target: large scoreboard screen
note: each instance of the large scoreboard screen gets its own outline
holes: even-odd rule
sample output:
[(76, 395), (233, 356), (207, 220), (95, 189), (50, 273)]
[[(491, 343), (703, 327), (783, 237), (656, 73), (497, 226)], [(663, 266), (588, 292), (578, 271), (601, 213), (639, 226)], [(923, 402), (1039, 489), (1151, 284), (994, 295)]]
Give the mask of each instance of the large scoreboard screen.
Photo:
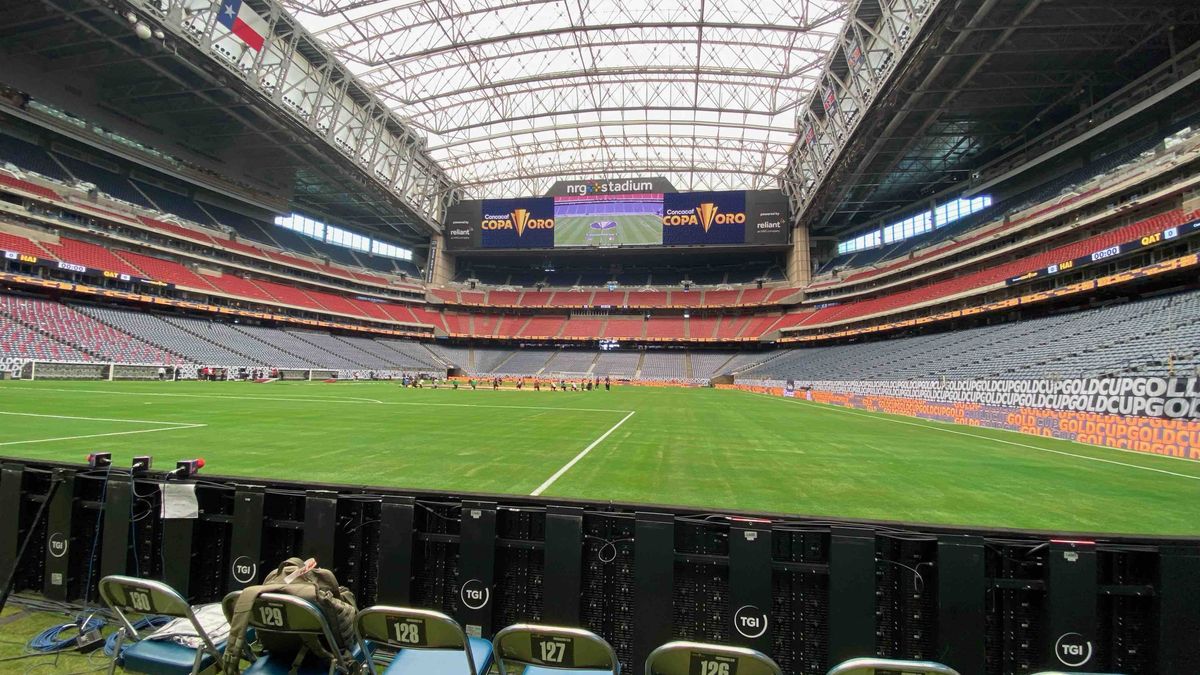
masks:
[(448, 250), (500, 249), (595, 248), (728, 245), (787, 245), (790, 219), (787, 200), (780, 191), (728, 191), (720, 192), (653, 192), (618, 194), (586, 194), (460, 202), (448, 210), (445, 228)]

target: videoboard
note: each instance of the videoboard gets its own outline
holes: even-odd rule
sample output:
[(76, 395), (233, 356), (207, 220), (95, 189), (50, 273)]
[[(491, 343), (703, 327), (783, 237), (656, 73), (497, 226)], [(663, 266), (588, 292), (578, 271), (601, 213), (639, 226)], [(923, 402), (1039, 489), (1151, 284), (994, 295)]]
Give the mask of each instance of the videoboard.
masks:
[[(775, 246), (787, 244), (790, 218), (787, 199), (780, 191), (767, 191), (590, 193), (507, 199), (462, 201), (448, 209), (445, 229), (447, 250), (548, 249), (731, 245)], [(660, 186), (647, 184), (649, 190)]]

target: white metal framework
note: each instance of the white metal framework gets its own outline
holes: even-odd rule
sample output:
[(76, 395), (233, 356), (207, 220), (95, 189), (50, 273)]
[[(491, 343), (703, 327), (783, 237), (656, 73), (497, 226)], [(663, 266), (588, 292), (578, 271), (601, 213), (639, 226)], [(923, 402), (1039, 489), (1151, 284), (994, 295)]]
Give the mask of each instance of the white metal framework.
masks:
[(555, 179), (604, 176), (663, 175), (681, 189), (775, 188), (797, 134), (797, 111), (810, 97), (846, 19), (848, 0), (657, 0), (648, 3), (621, 0), (284, 0), (284, 5), (373, 92), (414, 128), (428, 135), (428, 153), (471, 198), (539, 194)]

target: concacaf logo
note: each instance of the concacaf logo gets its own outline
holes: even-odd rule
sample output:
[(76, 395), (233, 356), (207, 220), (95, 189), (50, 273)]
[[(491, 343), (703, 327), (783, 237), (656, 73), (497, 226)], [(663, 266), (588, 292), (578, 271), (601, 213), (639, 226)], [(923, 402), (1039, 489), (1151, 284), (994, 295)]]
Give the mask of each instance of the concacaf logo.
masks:
[(504, 215), (485, 215), (481, 225), (482, 229), (489, 230), (516, 230), (518, 237), (523, 237), (525, 230), (544, 229), (554, 229), (554, 218), (532, 218), (530, 212), (522, 207)]
[(700, 224), (707, 233), (714, 224), (744, 224), (746, 220), (746, 214), (742, 212), (730, 213), (722, 213), (716, 204), (709, 202), (703, 202), (693, 209), (670, 209), (663, 215), (663, 226), (684, 226)]

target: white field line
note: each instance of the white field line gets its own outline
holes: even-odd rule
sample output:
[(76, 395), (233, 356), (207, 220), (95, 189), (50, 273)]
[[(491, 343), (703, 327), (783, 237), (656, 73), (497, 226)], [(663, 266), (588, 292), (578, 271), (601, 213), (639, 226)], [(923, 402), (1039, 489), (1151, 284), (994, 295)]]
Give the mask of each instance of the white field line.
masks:
[(164, 421), (117, 418), (104, 418), (71, 416), (51, 414), (44, 414), (21, 412), (0, 411), (0, 415), (22, 416), (74, 420), (116, 422), (135, 423), (165, 425), (184, 426), (205, 426), (201, 424)]
[(590, 452), (594, 448), (602, 442), (618, 428), (634, 415), (636, 411), (630, 411), (629, 413), (584, 449), (557, 471), (530, 494), (530, 496), (538, 496), (552, 485), (563, 475)]
[(81, 435), (40, 439), (4, 442), (0, 442), (0, 446), (5, 446), (75, 440), (104, 437), (150, 433), (168, 431), (174, 431), (205, 427), (208, 425), (202, 424), (192, 424), (194, 425), (162, 427), (138, 430)]
[(142, 429), (118, 432), (112, 432), (27, 440), (0, 442), (0, 446), (5, 446), (62, 441), (159, 432), (198, 428), (208, 426), (204, 424), (130, 419), (102, 418), (19, 412), (0, 411), (0, 415), (19, 416), (73, 420), (165, 425), (149, 429)]
[[(376, 399), (356, 397), (298, 397), (276, 396), (246, 396), (215, 394), (202, 394), (151, 392), (137, 392), (109, 390), (51, 388), (38, 388), (37, 391), (47, 391), (73, 393), (94, 393), (98, 394), (152, 397), (202, 398), (210, 399), (313, 402), (324, 403), (371, 403), (381, 405), (412, 406), (489, 408), (531, 410), (626, 413), (631, 411), (619, 409), (605, 409), (574, 407), (505, 405), (499, 404), (451, 403), (440, 402), (384, 401)], [(0, 393), (5, 389), (1, 386)]]
[[(897, 419), (830, 404), (822, 404), (801, 399), (786, 399), (765, 394), (759, 394), (777, 400), (819, 406), (823, 410), (834, 410), (853, 415), (910, 426), (919, 427), (1028, 449), (1091, 461), (1104, 463), (1159, 473), (1187, 479), (1200, 481), (1200, 476), (1184, 474), (1160, 469), (1057, 450), (942, 427)], [(1126, 452), (1132, 452), (1141, 456), (1158, 456), (1116, 448), (1109, 448), (1105, 446), (1090, 446), (1111, 450)]]

